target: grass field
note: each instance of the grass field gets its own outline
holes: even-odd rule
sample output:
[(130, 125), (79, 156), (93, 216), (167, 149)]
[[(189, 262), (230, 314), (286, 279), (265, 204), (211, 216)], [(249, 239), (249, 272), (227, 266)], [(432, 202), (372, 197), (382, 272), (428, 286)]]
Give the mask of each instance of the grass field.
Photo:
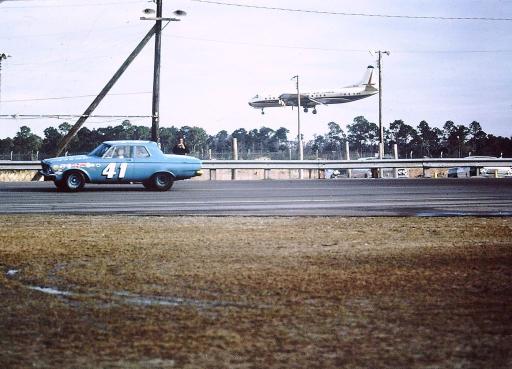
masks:
[(512, 218), (228, 218), (93, 216), (1, 216), (0, 221), (0, 368), (173, 368), (371, 368), (512, 368)]

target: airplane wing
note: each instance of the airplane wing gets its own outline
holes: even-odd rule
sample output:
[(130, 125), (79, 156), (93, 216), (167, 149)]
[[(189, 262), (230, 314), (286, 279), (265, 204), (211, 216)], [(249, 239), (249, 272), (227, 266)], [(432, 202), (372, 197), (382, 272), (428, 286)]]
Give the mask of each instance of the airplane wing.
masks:
[[(298, 99), (297, 94), (286, 93), (281, 95), (280, 94), (279, 98), (282, 102), (283, 101), (286, 106), (297, 106), (298, 102)], [(301, 101), (301, 106), (304, 102), (302, 100), (307, 98), (307, 95), (302, 94), (300, 95)]]
[(323, 105), (327, 106), (328, 105), (318, 100), (314, 99), (310, 97), (309, 96), (309, 100), (319, 105)]
[[(317, 100), (310, 97), (306, 94), (300, 94), (300, 100), (301, 106), (313, 107), (317, 105), (326, 105), (322, 102)], [(279, 96), (279, 99), (284, 102), (285, 106), (297, 106), (298, 102), (297, 94), (292, 94), (286, 93), (288, 94), (283, 94)]]
[[(313, 98), (306, 94), (301, 94), (301, 106), (306, 107), (314, 107), (317, 105), (326, 105), (332, 104), (347, 103), (353, 101), (352, 99), (349, 99), (342, 96), (335, 96), (323, 97), (319, 99)], [(297, 94), (283, 94), (278, 97), (284, 104), (286, 106), (297, 106)]]
[(323, 104), (327, 105), (330, 104), (345, 103), (353, 101), (349, 99), (341, 97), (337, 96), (339, 97), (329, 97), (327, 102)]

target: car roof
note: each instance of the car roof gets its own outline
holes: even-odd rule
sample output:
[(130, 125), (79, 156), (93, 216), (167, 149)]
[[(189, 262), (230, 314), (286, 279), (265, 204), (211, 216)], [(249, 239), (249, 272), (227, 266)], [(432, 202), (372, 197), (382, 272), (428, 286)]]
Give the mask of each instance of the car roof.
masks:
[(103, 142), (106, 144), (113, 145), (119, 145), (119, 144), (123, 145), (146, 144), (157, 144), (153, 141), (141, 140), (115, 140), (111, 141), (107, 141)]

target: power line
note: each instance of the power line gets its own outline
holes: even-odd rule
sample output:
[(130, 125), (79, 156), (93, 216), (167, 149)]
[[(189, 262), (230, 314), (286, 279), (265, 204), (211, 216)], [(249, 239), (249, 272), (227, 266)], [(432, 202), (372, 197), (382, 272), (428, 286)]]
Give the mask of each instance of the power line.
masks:
[[(61, 36), (78, 35), (91, 32), (90, 28), (89, 30), (82, 30), (62, 32), (48, 33), (26, 34), (16, 35), (12, 35), (8, 37), (4, 37), (3, 35), (0, 39), (7, 40), (19, 39), (36, 38), (48, 37), (57, 36)], [(113, 30), (125, 29), (130, 28), (140, 28), (140, 25), (136, 24), (125, 24), (123, 25), (107, 27), (94, 27), (94, 32), (101, 33)]]
[(287, 12), (304, 13), (330, 15), (351, 16), (365, 17), (386, 18), (422, 19), (427, 20), (453, 20), (476, 21), (512, 21), (512, 18), (492, 17), (455, 17), (433, 16), (403, 15), (382, 14), (364, 13), (339, 12), (304, 9), (288, 8), (265, 6), (245, 4), (206, 0), (189, 0), (189, 1), (208, 4), (234, 7), (258, 9), (280, 11)]
[[(167, 37), (195, 41), (234, 45), (263, 47), (288, 49), (307, 50), (342, 52), (367, 53), (369, 49), (352, 49), (330, 48), (300, 46), (277, 44), (257, 43), (242, 41), (218, 40), (220, 39), (201, 38), (171, 35), (168, 34)], [(484, 50), (412, 50), (393, 50), (393, 53), (416, 53), (420, 54), (433, 53), (447, 54), (458, 53), (512, 53), (512, 49), (508, 50), (506, 49)]]
[[(11, 102), (18, 102), (39, 101), (59, 100), (70, 99), (82, 98), (89, 97), (95, 97), (98, 95), (75, 95), (77, 96), (72, 96), (52, 97), (40, 98), (18, 99), (6, 100), (2, 100), (2, 103)], [(151, 92), (131, 92), (127, 93), (116, 93), (108, 94), (111, 96), (119, 96), (134, 95), (151, 94)]]
[(57, 119), (70, 118), (79, 118), (83, 117), (94, 118), (109, 118), (107, 119), (116, 118), (152, 118), (152, 115), (87, 115), (65, 114), (1, 114), (0, 119), (32, 119), (53, 118)]
[[(51, 8), (74, 7), (83, 7), (98, 6), (119, 5), (129, 3), (144, 3), (140, 0), (136, 0), (130, 1), (126, 0), (124, 1), (109, 2), (97, 3), (73, 4), (51, 5), (37, 5), (15, 6), (1, 6), (2, 9), (17, 9), (38, 8)], [(26, 0), (4, 0), (0, 2), (0, 3), (10, 1), (28, 1)]]

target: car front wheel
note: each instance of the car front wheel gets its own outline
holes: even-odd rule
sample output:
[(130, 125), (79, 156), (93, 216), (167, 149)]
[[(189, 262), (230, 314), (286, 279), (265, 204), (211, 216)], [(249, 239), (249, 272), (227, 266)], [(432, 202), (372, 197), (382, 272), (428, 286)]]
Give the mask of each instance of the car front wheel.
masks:
[(75, 192), (79, 191), (84, 187), (85, 183), (85, 178), (84, 176), (81, 172), (75, 171), (66, 174), (63, 180), (62, 187), (63, 190), (70, 192)]
[(56, 180), (55, 179), (54, 184), (58, 190), (64, 190), (64, 181), (62, 180), (58, 181)]
[(170, 174), (166, 173), (156, 173), (151, 179), (149, 183), (150, 183), (152, 189), (158, 191), (166, 191), (170, 189), (174, 183), (173, 178)]

